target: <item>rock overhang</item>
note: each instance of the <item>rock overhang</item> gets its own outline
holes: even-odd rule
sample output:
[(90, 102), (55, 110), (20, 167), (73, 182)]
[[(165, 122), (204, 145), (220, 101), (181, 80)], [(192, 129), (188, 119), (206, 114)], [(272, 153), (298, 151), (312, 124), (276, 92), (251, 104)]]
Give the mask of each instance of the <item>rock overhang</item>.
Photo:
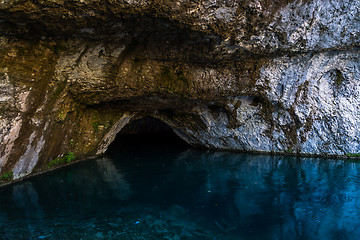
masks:
[(360, 151), (358, 122), (359, 64), (359, 3), (355, 1), (262, 1), (108, 1), (38, 1), (25, 0), (21, 1), (0, 1), (1, 32), (0, 45), (0, 72), (2, 100), (0, 106), (2, 119), (0, 157), (1, 172), (15, 171), (17, 177), (40, 171), (47, 171), (50, 160), (73, 152), (81, 158), (103, 153), (118, 131), (133, 119), (147, 115), (158, 118), (174, 128), (191, 144), (217, 149), (286, 153), (330, 155), (344, 155)]

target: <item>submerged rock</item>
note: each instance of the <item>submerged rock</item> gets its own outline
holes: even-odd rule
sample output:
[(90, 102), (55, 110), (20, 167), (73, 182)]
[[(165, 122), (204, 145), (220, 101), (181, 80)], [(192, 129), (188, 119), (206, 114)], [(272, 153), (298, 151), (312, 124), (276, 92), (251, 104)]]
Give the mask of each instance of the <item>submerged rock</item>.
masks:
[(360, 2), (351, 0), (309, 1), (282, 0), (196, 1), (174, 0), (170, 1), (80, 0), (65, 1), (1, 0), (0, 6), (0, 166), (2, 174), (13, 173), (14, 179), (49, 169), (49, 161), (74, 153), (79, 159), (104, 153), (119, 131), (128, 123), (147, 116), (158, 118), (171, 127), (178, 135), (189, 143), (215, 149), (223, 149), (298, 154), (343, 155), (360, 152), (360, 101), (360, 54)]

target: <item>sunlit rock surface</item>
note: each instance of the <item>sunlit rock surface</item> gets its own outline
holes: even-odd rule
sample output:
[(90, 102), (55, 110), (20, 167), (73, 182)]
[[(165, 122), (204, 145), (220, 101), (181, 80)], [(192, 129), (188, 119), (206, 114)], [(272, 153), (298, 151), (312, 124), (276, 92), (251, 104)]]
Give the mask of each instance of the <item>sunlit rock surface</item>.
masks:
[(217, 149), (224, 149), (302, 154), (343, 155), (360, 152), (359, 139), (360, 122), (359, 83), (360, 3), (356, 1), (321, 0), (299, 1), (286, 0), (228, 1), (186, 1), (182, 0), (162, 1), (99, 1), (93, 0), (69, 1), (1, 0), (0, 6), (0, 166), (2, 174), (12, 172), (15, 179), (34, 173), (48, 170), (49, 162), (70, 152), (81, 158), (102, 154), (121, 129), (131, 121), (147, 116), (158, 118), (170, 126), (182, 138), (191, 144)]

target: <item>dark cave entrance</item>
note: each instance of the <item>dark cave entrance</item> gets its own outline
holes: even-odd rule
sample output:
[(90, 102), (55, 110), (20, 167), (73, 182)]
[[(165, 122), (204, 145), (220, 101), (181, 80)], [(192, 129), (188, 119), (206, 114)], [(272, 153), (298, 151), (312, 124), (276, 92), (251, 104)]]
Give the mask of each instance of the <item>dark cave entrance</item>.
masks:
[(166, 149), (185, 149), (191, 147), (187, 142), (182, 139), (177, 135), (174, 132), (167, 124), (160, 120), (152, 117), (146, 117), (141, 119), (136, 120), (128, 124), (117, 134), (115, 139), (108, 148), (107, 153), (113, 154), (122, 150), (126, 150), (159, 148)]

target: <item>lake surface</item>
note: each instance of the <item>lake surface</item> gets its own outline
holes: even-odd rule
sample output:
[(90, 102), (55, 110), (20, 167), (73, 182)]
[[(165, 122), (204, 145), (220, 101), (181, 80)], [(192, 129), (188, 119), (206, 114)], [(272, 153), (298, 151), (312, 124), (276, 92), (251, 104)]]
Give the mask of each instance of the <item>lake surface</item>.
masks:
[(256, 155), (227, 152), (215, 152), (191, 149), (183, 146), (179, 147), (159, 145), (154, 145), (123, 148), (114, 147), (107, 155), (97, 159), (84, 161), (49, 174), (36, 177), (19, 184), (0, 189), (0, 239), (172, 239), (176, 240), (183, 239), (239, 240), (244, 239), (355, 239), (360, 239), (360, 164), (338, 160)]

